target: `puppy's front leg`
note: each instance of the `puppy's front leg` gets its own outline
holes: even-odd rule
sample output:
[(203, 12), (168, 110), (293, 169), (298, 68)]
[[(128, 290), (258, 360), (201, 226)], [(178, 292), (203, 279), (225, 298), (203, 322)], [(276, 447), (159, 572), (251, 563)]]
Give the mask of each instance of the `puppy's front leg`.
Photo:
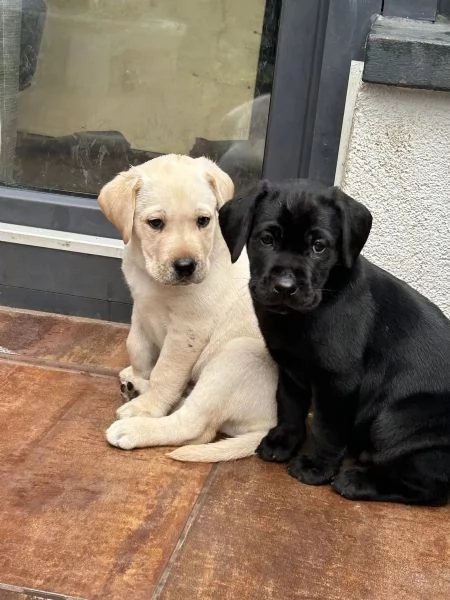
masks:
[(129, 401), (143, 393), (147, 390), (149, 383), (149, 377), (158, 355), (157, 349), (150, 339), (141, 323), (141, 318), (136, 305), (133, 309), (131, 325), (126, 344), (131, 365), (121, 371), (119, 375), (121, 392), (124, 401)]
[(136, 305), (133, 307), (131, 325), (126, 344), (128, 353), (132, 368), (136, 375), (144, 379), (149, 379), (151, 371), (156, 361), (157, 355), (156, 350), (145, 329), (142, 323), (142, 319)]
[(306, 419), (311, 402), (311, 387), (306, 378), (304, 380), (294, 379), (287, 371), (280, 367), (276, 397), (277, 403), (277, 425), (269, 431), (267, 435), (261, 442), (257, 449), (258, 456), (264, 460), (278, 462), (284, 462), (291, 458), (303, 443), (306, 435)]
[(288, 469), (289, 474), (306, 484), (319, 485), (329, 483), (337, 473), (344, 457), (351, 429), (353, 423), (356, 398), (356, 393), (345, 394), (327, 386), (315, 391), (314, 412), (312, 428), (312, 446), (308, 454), (302, 454), (294, 458), (289, 462)]
[(159, 417), (167, 415), (171, 408), (179, 402), (192, 374), (192, 370), (205, 344), (205, 340), (193, 335), (192, 330), (188, 331), (174, 327), (170, 327), (158, 359), (150, 375), (148, 389), (142, 395), (119, 408), (116, 415), (120, 418), (126, 418), (141, 415)]

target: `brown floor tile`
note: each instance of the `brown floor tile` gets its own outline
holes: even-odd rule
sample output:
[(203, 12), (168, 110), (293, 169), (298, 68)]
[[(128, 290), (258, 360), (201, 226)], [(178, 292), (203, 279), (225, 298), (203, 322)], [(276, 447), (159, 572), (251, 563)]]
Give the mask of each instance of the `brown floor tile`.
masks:
[(206, 499), (178, 557), (173, 561), (167, 583), (159, 597), (163, 600), (197, 599), (206, 600), (306, 599), (313, 600), (448, 600), (450, 596), (450, 508), (432, 509), (370, 503), (357, 503), (343, 500), (328, 487), (311, 487), (300, 484), (288, 476), (284, 466), (264, 464), (256, 458), (221, 465), (217, 469)]
[(92, 320), (69, 317), (29, 311), (23, 311), (1, 308), (0, 313), (0, 355), (15, 359), (42, 362), (67, 366), (71, 365), (99, 371), (118, 370), (128, 364), (125, 342), (129, 327), (124, 325)]
[(0, 583), (45, 590), (89, 599), (122, 600), (149, 599), (175, 546), (210, 469), (207, 465), (183, 465), (166, 458), (164, 449), (151, 449), (127, 453), (107, 446), (103, 434), (120, 400), (115, 378), (0, 362), (0, 379), (3, 388), (0, 403), (0, 416), (3, 426), (0, 438), (0, 482)]
[(450, 508), (432, 509), (344, 501), (327, 487), (317, 488), (301, 485), (286, 474), (285, 467), (250, 459), (216, 466), (180, 464), (165, 458), (166, 449), (151, 449), (127, 453), (108, 447), (103, 435), (120, 400), (115, 371), (126, 364), (126, 326), (45, 314), (0, 309), (0, 346), (15, 354), (0, 353), (0, 421), (2, 428), (0, 439), (0, 600), (41, 600), (50, 592), (93, 600), (236, 600), (260, 600), (448, 600), (450, 596)]

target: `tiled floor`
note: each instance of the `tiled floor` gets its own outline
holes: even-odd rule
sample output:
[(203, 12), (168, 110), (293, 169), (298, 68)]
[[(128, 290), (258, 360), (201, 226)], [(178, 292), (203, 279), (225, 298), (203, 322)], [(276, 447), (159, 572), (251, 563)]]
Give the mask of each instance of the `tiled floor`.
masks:
[(326, 487), (316, 488), (301, 485), (286, 475), (284, 466), (265, 464), (255, 458), (215, 466), (180, 464), (166, 458), (164, 449), (148, 449), (128, 453), (108, 447), (102, 435), (120, 401), (115, 373), (126, 361), (124, 341), (128, 330), (124, 326), (34, 313), (0, 310), (0, 413), (2, 426), (0, 437), (0, 600), (23, 600), (70, 597), (107, 600), (260, 600), (448, 600), (450, 596), (450, 508), (430, 509), (380, 504), (354, 503), (343, 500)]

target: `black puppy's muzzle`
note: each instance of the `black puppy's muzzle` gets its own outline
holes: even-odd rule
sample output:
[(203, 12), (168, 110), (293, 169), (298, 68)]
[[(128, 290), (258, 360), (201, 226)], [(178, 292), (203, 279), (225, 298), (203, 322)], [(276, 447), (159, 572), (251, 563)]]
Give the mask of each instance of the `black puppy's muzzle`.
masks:
[(320, 301), (320, 294), (315, 291), (312, 285), (307, 273), (297, 273), (288, 268), (275, 266), (265, 277), (260, 278), (253, 276), (250, 282), (250, 290), (254, 299), (271, 311), (283, 314), (292, 310), (300, 311), (302, 312), (312, 310)]
[(285, 296), (293, 296), (298, 291), (298, 287), (295, 279), (292, 274), (284, 274), (273, 279), (273, 293), (278, 295)]

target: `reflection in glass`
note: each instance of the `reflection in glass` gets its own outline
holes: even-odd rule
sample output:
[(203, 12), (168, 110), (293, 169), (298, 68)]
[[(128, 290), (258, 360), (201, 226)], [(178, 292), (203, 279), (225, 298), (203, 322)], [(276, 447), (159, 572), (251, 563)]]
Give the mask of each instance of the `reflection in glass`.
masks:
[(215, 2), (204, 0), (75, 0), (3, 0), (0, 9), (0, 30), (4, 51), (0, 59), (0, 112), (1, 137), (0, 181), (5, 184), (85, 194), (96, 194), (101, 185), (121, 170), (167, 152), (210, 156), (229, 172), (238, 186), (260, 176), (262, 164), (273, 74), (280, 0), (219, 0)]

